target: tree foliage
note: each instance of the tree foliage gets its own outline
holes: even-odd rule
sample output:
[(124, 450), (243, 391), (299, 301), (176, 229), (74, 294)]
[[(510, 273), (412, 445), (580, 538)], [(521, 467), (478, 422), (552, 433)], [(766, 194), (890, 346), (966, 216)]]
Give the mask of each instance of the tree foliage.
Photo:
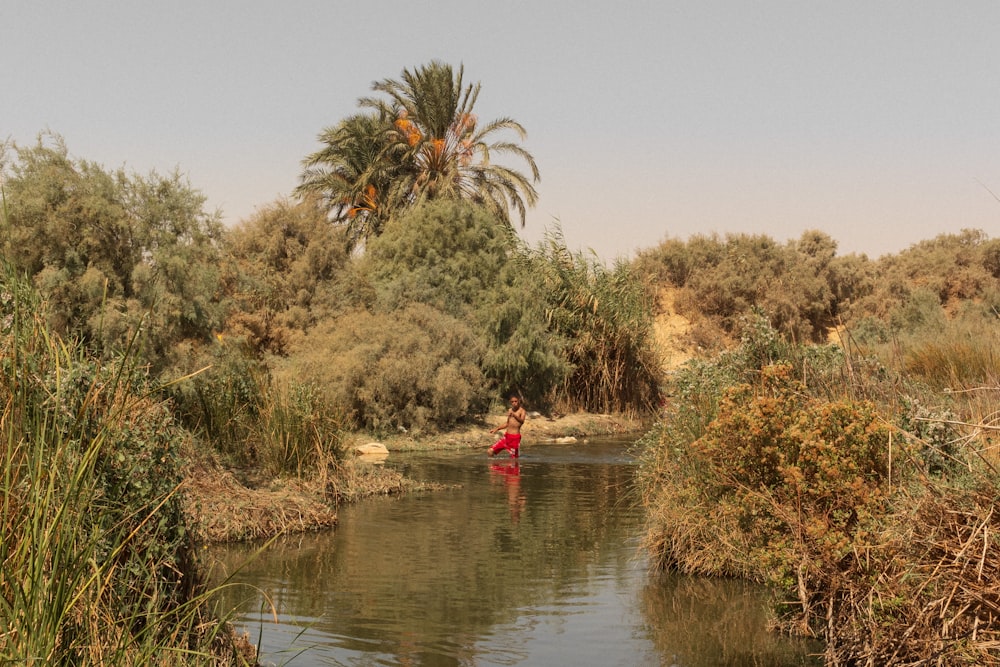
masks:
[(322, 131), (318, 138), (324, 147), (309, 155), (303, 162), (303, 170), (297, 190), (298, 195), (314, 197), (335, 222), (343, 224), (352, 243), (356, 244), (381, 234), (385, 224), (399, 205), (399, 183), (404, 176), (403, 161), (392, 152), (392, 118), (390, 112), (357, 113)]
[(446, 199), (427, 202), (410, 210), (388, 224), (383, 235), (369, 242), (364, 260), (377, 293), (376, 309), (391, 311), (415, 301), (426, 303), (457, 317), (467, 316), (489, 293), (502, 285), (508, 259), (516, 254), (520, 242), (509, 228), (496, 224), (496, 220), (488, 210), (467, 202)]
[(313, 203), (279, 200), (258, 210), (253, 216), (229, 230), (224, 242), (223, 288), (227, 298), (228, 316), (225, 326), (225, 336), (241, 339), (256, 353), (285, 354), (291, 336), (314, 325), (324, 312), (319, 303), (325, 300), (332, 284), (339, 278), (349, 260), (343, 229), (332, 227)]
[[(325, 146), (305, 158), (298, 193), (318, 195), (335, 222), (346, 224), (351, 242), (358, 243), (381, 234), (387, 221), (397, 213), (425, 199), (448, 198), (465, 199), (482, 205), (498, 220), (510, 227), (512, 209), (524, 225), (526, 209), (536, 203), (539, 172), (532, 155), (515, 141), (493, 139), (499, 132), (513, 132), (521, 142), (527, 137), (524, 128), (513, 119), (504, 117), (481, 124), (474, 111), (481, 84), (465, 84), (463, 66), (456, 71), (449, 65), (436, 60), (412, 70), (404, 69), (400, 79), (385, 79), (373, 84), (373, 90), (385, 96), (364, 98), (358, 101), (365, 110), (323, 130), (318, 138)], [(530, 177), (495, 160), (508, 154), (527, 164)]]
[(370, 242), (365, 256), (358, 261), (376, 296), (370, 306), (377, 313), (399, 312), (410, 304), (421, 303), (467, 323), (476, 335), (484, 384), (501, 393), (517, 392), (535, 409), (550, 408), (555, 390), (565, 379), (572, 368), (565, 358), (565, 342), (559, 334), (550, 330), (547, 315), (546, 283), (537, 279), (538, 266), (533, 264), (528, 252), (508, 227), (499, 224), (489, 210), (469, 202), (445, 199), (426, 202), (410, 210), (386, 226), (386, 233)]
[(204, 212), (204, 197), (186, 183), (180, 174), (138, 176), (119, 170), (110, 172), (93, 163), (71, 158), (61, 137), (42, 134), (36, 144), (27, 147), (9, 146), (5, 153), (4, 169), (6, 214), (2, 251), (18, 269), (30, 277), (51, 304), (51, 323), (59, 334), (80, 336), (90, 347), (108, 352), (121, 351), (137, 340), (144, 358), (160, 368), (168, 362), (175, 345), (182, 340), (206, 340), (221, 323), (222, 311), (218, 292), (221, 226), (217, 215)]

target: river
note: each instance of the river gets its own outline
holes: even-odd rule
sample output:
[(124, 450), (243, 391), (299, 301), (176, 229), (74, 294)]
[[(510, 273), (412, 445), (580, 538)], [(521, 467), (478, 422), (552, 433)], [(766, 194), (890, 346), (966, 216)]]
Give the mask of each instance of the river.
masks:
[(316, 665), (393, 665), (433, 667), (511, 665), (640, 666), (819, 666), (818, 646), (775, 636), (764, 630), (765, 593), (758, 587), (737, 581), (711, 580), (652, 573), (641, 547), (642, 517), (629, 488), (636, 465), (624, 440), (598, 440), (581, 445), (526, 445), (521, 460), (488, 459), (479, 451), (393, 454), (386, 463), (415, 478), (454, 486), (446, 491), (368, 500), (339, 509), (339, 526), (333, 531), (280, 538), (264, 548), (242, 545), (211, 549), (216, 573), (228, 572), (235, 586), (225, 590), (223, 604), (240, 609), (236, 622), (260, 647), (263, 664)]

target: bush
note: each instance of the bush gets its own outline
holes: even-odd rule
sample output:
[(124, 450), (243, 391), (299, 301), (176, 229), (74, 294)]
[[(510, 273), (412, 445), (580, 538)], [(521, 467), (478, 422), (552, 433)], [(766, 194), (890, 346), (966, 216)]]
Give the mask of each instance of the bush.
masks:
[(424, 303), (455, 317), (464, 317), (491, 292), (502, 286), (504, 265), (519, 243), (508, 226), (503, 225), (482, 207), (456, 200), (440, 199), (424, 203), (388, 223), (380, 236), (369, 241), (365, 259), (378, 295), (376, 309), (387, 312), (402, 308), (413, 302)]
[(667, 280), (682, 291), (676, 304), (693, 321), (706, 316), (727, 334), (735, 334), (740, 318), (756, 308), (766, 316), (783, 336), (795, 342), (819, 342), (826, 339), (828, 329), (835, 324), (842, 305), (852, 297), (851, 289), (862, 282), (863, 263), (839, 260), (835, 256), (836, 244), (829, 236), (817, 231), (806, 231), (799, 240), (780, 245), (765, 235), (731, 234), (720, 240), (717, 236), (695, 236), (685, 243), (668, 239), (658, 247), (640, 254), (634, 265), (644, 274), (658, 280)]
[(341, 457), (340, 442), (343, 425), (342, 416), (318, 389), (293, 377), (277, 382), (266, 363), (254, 355), (250, 346), (237, 339), (220, 336), (216, 343), (199, 356), (192, 351), (191, 358), (202, 360), (203, 368), (172, 384), (169, 392), (180, 420), (193, 432), (227, 458), (230, 463), (240, 466), (260, 466), (271, 475), (289, 474), (299, 475), (324, 470), (325, 466)]
[(243, 340), (256, 353), (286, 354), (290, 338), (297, 332), (305, 331), (326, 313), (326, 296), (344, 272), (349, 259), (343, 229), (330, 224), (314, 202), (309, 200), (294, 204), (283, 199), (262, 208), (225, 235), (223, 283), (229, 302), (229, 312), (225, 327), (225, 335)]
[(175, 371), (182, 377), (170, 384), (168, 389), (179, 418), (188, 428), (238, 465), (256, 464), (259, 454), (253, 445), (253, 437), (257, 432), (266, 394), (271, 384), (270, 372), (265, 363), (252, 354), (248, 347), (237, 339), (221, 336), (214, 344), (203, 349), (191, 349), (189, 353), (189, 367)]
[(289, 359), (278, 364), (275, 372), (278, 379), (295, 378), (319, 391), (348, 425), (385, 432), (400, 429), (435, 429), (473, 420), (487, 408), (491, 393), (486, 379), (480, 370), (483, 348), (478, 338), (468, 324), (424, 304), (414, 303), (394, 313), (374, 314), (364, 311), (346, 314), (334, 322), (321, 324), (294, 345)]
[(766, 367), (757, 383), (736, 385), (725, 393), (716, 417), (687, 448), (673, 443), (660, 443), (669, 454), (658, 459), (654, 543), (661, 564), (696, 574), (735, 575), (771, 583), (800, 601), (800, 622), (808, 624), (826, 586), (826, 580), (864, 532), (874, 530), (873, 521), (885, 512), (889, 478), (889, 432), (870, 404), (828, 403), (807, 398), (804, 386), (792, 379), (790, 365)]
[[(934, 394), (925, 383), (893, 374), (871, 357), (847, 356), (836, 346), (801, 348), (784, 344), (760, 321), (747, 327), (742, 345), (713, 359), (692, 361), (675, 373), (663, 422), (643, 439), (639, 485), (650, 516), (647, 544), (662, 566), (691, 573), (735, 575), (772, 584), (780, 628), (824, 638), (828, 664), (995, 664), (1000, 660), (996, 648), (1000, 632), (991, 595), (1000, 574), (988, 556), (990, 535), (998, 521), (989, 507), (997, 496), (996, 456), (990, 435), (996, 424), (994, 384)], [(787, 358), (792, 364), (760, 366)]]

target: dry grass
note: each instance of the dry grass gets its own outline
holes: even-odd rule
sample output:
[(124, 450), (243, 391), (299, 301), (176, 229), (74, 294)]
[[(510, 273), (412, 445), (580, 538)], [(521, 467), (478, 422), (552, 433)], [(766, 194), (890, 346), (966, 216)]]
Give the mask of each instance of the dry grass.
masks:
[(427, 485), (408, 480), (401, 473), (383, 466), (352, 460), (336, 463), (332, 461), (319, 472), (309, 478), (271, 477), (259, 470), (229, 470), (210, 456), (191, 454), (183, 485), (185, 512), (198, 542), (205, 543), (259, 540), (285, 533), (308, 532), (330, 528), (337, 524), (337, 505), (376, 495), (389, 495), (428, 489)]
[(306, 482), (288, 480), (279, 488), (253, 488), (241, 482), (233, 472), (220, 467), (199, 465), (189, 469), (184, 486), (185, 498), (185, 511), (193, 527), (196, 539), (200, 542), (221, 542), (250, 540), (270, 537), (279, 533), (315, 530), (335, 525), (337, 520), (336, 510), (321, 500), (321, 493), (311, 490)]
[(978, 490), (924, 493), (905, 514), (892, 522), (893, 529), (877, 544), (854, 550), (851, 566), (839, 580), (842, 586), (828, 594), (827, 661), (834, 665), (1000, 665), (1000, 555), (997, 548), (997, 537), (1000, 533), (1000, 513), (994, 509), (995, 488)]

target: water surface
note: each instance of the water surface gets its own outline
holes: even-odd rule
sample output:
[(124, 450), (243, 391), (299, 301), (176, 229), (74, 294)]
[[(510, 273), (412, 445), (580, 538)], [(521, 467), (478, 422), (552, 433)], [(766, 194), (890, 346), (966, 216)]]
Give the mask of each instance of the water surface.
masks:
[[(626, 442), (610, 440), (576, 445), (535, 445), (526, 447), (521, 460), (489, 459), (480, 451), (393, 455), (388, 463), (415, 478), (457, 485), (453, 490), (396, 498), (373, 499), (340, 509), (340, 526), (329, 532), (284, 538), (268, 546), (232, 578), (254, 588), (230, 589), (225, 604), (240, 605), (239, 623), (261, 647), (264, 663), (300, 665), (421, 665), (430, 667), (496, 665), (567, 665), (788, 666), (821, 664), (808, 654), (818, 649), (764, 632), (764, 594), (759, 588), (739, 582), (651, 574), (639, 544), (643, 520), (629, 489), (635, 465)], [(213, 550), (222, 570), (232, 571), (255, 547), (243, 546)]]

